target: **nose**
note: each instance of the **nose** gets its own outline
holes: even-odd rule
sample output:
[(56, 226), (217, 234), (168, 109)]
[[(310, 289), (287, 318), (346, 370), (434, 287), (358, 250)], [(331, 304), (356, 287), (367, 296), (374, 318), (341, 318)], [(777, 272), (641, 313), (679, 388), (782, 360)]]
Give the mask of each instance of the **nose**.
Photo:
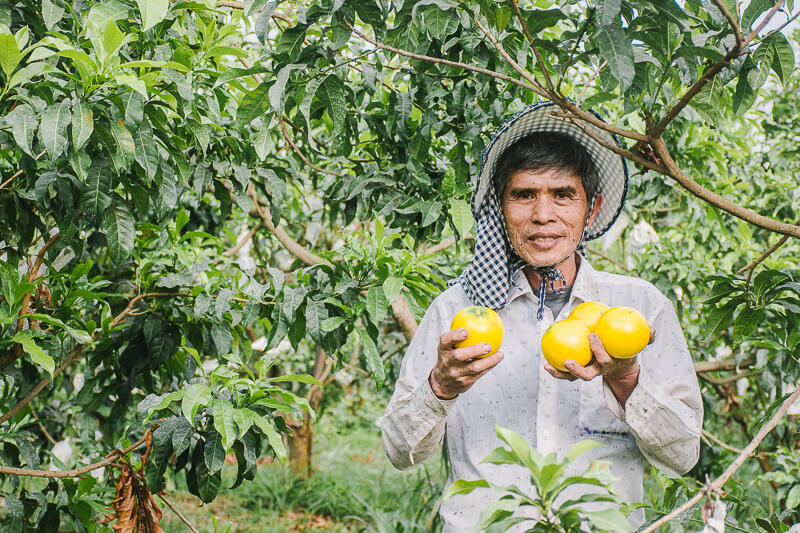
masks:
[(537, 224), (546, 224), (556, 220), (555, 212), (556, 212), (554, 200), (547, 195), (541, 195), (536, 200), (532, 206), (530, 220)]

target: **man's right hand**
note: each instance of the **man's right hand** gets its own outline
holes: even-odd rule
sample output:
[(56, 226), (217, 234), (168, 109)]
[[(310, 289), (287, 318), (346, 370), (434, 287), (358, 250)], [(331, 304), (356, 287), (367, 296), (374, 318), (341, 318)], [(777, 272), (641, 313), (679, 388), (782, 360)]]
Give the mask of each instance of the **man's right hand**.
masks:
[(455, 344), (467, 339), (469, 333), (464, 327), (441, 334), (438, 349), (438, 360), (429, 377), (429, 382), (432, 390), (437, 397), (444, 400), (454, 399), (458, 394), (466, 391), (481, 377), (501, 361), (504, 357), (503, 353), (499, 351), (487, 357), (483, 357), (491, 351), (490, 344), (484, 343), (456, 349)]

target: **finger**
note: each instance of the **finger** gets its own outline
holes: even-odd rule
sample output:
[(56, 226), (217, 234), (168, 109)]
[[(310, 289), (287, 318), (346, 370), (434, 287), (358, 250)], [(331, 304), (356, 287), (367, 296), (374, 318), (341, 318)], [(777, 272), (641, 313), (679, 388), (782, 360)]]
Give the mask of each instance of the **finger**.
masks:
[(597, 362), (593, 362), (584, 367), (578, 364), (576, 361), (570, 359), (565, 361), (565, 367), (569, 370), (571, 374), (577, 378), (585, 381), (589, 381), (600, 375), (600, 369)]
[(652, 344), (654, 342), (656, 333), (655, 329), (651, 326), (650, 327), (650, 338), (648, 344)]
[(610, 364), (613, 360), (604, 347), (600, 338), (597, 334), (591, 333), (589, 336), (589, 340), (591, 349), (597, 361), (602, 365)]
[(562, 379), (570, 381), (574, 381), (578, 378), (572, 374), (568, 372), (563, 372), (557, 369), (550, 364), (545, 364), (544, 369), (554, 377), (558, 379)]
[(494, 367), (503, 360), (504, 354), (499, 351), (487, 357), (472, 360), (465, 368), (465, 372), (476, 375), (483, 375)]
[(465, 328), (459, 328), (443, 333), (440, 337), (440, 345), (446, 349), (455, 349), (455, 344), (462, 341), (466, 340), (468, 337), (468, 330)]
[(452, 353), (453, 358), (460, 361), (467, 361), (473, 359), (486, 357), (491, 351), (491, 345), (485, 342), (474, 345), (455, 349)]

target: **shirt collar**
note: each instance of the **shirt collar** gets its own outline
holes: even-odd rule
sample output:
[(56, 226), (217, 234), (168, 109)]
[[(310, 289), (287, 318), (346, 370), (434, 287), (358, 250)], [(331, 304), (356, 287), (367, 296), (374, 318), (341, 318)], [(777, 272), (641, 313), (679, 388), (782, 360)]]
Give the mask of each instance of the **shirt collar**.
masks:
[[(594, 301), (600, 301), (601, 297), (600, 284), (596, 271), (585, 257), (579, 254), (579, 260), (578, 271), (573, 285), (570, 299), (571, 303), (575, 298), (581, 302)], [(529, 293), (533, 299), (538, 301), (538, 295), (532, 289), (522, 269), (516, 272), (512, 278), (508, 303)]]

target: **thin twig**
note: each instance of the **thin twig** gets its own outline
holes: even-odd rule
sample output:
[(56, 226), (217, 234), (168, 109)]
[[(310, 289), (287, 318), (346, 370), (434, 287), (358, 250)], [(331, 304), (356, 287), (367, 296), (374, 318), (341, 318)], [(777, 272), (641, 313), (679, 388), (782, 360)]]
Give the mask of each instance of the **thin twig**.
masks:
[(258, 224), (251, 228), (245, 236), (230, 249), (225, 251), (223, 254), (224, 257), (231, 257), (237, 253), (248, 241), (250, 241), (258, 230), (263, 227), (263, 224)]
[(176, 514), (181, 521), (183, 521), (192, 532), (193, 533), (200, 533), (177, 508), (167, 499), (166, 494), (162, 491), (156, 495), (161, 499), (164, 504), (172, 510), (174, 514)]
[(693, 366), (696, 373), (712, 372), (737, 370), (741, 368), (747, 368), (756, 362), (753, 358), (748, 358), (738, 362), (734, 360), (710, 361), (705, 361), (695, 362)]
[(101, 461), (76, 469), (64, 471), (55, 471), (37, 470), (0, 466), (0, 474), (5, 474), (44, 478), (66, 478), (77, 477), (92, 471), (115, 463), (119, 458), (136, 449), (146, 442), (147, 434), (152, 430), (149, 430), (140, 440), (123, 450), (114, 450)]
[(497, 72), (466, 64), (414, 53), (386, 45), (368, 37), (357, 29), (345, 19), (344, 22), (358, 36), (375, 46), (382, 49), (408, 57), (412, 58), (450, 66), (484, 74), (509, 82), (521, 87), (540, 94), (541, 89), (535, 87), (512, 77)]
[(703, 380), (716, 385), (724, 385), (738, 381), (740, 379), (753, 376), (761, 375), (764, 371), (758, 371), (748, 370), (750, 371), (745, 371), (726, 378), (715, 378), (704, 373), (697, 376)]
[(706, 438), (719, 446), (724, 449), (738, 454), (742, 454), (743, 450), (736, 448), (725, 443), (715, 436), (703, 428), (701, 431), (702, 436)]
[(738, 12), (736, 17), (730, 12), (725, 4), (720, 0), (712, 0), (714, 4), (722, 13), (728, 22), (735, 35), (736, 47), (740, 50), (744, 50), (744, 43), (738, 19)]
[[(777, 425), (800, 395), (800, 381), (794, 391), (784, 402), (768, 423), (764, 425), (755, 437), (723, 473), (709, 485), (710, 492), (718, 492), (727, 481), (744, 463), (748, 458), (752, 456), (762, 441)], [(640, 533), (651, 533), (677, 516), (691, 508), (705, 496), (705, 491), (701, 491), (683, 505), (675, 509), (655, 522)]]
[(339, 177), (343, 177), (343, 175), (335, 172), (324, 169), (310, 162), (307, 158), (297, 146), (291, 138), (288, 132), (286, 125), (281, 117), (278, 118), (284, 138), (287, 143), (306, 165), (315, 170), (322, 173)]
[(631, 270), (621, 263), (606, 255), (601, 252), (587, 247), (586, 250), (609, 262), (617, 266), (622, 269), (626, 272), (630, 272)]
[(785, 0), (779, 0), (770, 10), (760, 23), (744, 40), (743, 46), (746, 46), (754, 39), (758, 36), (758, 34), (770, 21), (773, 16), (783, 7)]
[[(542, 71), (548, 88), (551, 93), (555, 93), (557, 92), (550, 77), (544, 61), (537, 46), (532, 46), (532, 48), (539, 66)], [(522, 27), (523, 32), (530, 43), (533, 44), (533, 37), (527, 25), (527, 23), (519, 7), (517, 0), (509, 0), (510, 3)]]
[[(758, 258), (749, 265), (739, 270), (737, 273), (741, 275), (743, 273), (748, 270), (752, 271), (762, 262), (779, 248), (787, 242), (789, 237), (785, 235), (774, 245), (770, 249), (765, 252)], [(795, 224), (796, 226), (800, 226), (800, 218)]]
[(601, 64), (596, 67), (590, 76), (585, 83), (580, 92), (577, 98), (576, 104), (579, 108), (582, 104), (584, 94), (599, 73), (608, 63), (605, 59)]
[(35, 411), (31, 410), (31, 414), (36, 421), (39, 427), (48, 441), (54, 445), (58, 442), (52, 437), (36, 414)]
[[(7, 180), (1, 184), (0, 185), (0, 189), (3, 189), (5, 187), (12, 181), (23, 173), (23, 169), (20, 169)], [(34, 158), (35, 161), (37, 161), (46, 153), (46, 149)]]

